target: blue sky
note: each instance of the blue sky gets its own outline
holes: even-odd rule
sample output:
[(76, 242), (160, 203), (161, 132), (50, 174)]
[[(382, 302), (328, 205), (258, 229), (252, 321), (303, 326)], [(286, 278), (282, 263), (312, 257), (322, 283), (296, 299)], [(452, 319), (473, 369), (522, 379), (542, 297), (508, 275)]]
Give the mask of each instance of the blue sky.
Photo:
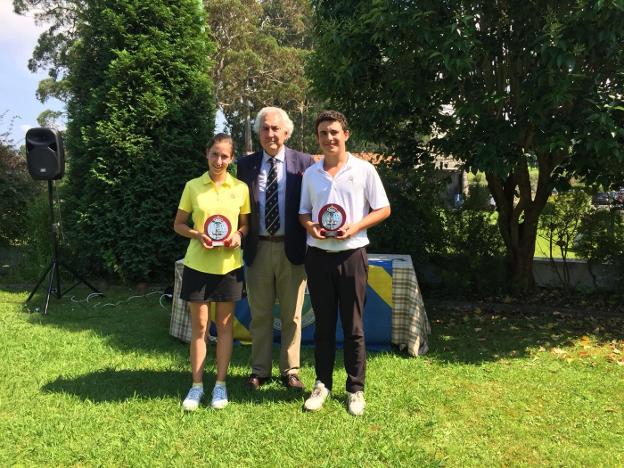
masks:
[(10, 118), (16, 116), (11, 136), (14, 144), (18, 146), (23, 144), (25, 131), (29, 128), (38, 126), (36, 119), (39, 114), (46, 109), (65, 110), (62, 102), (55, 100), (50, 100), (43, 104), (37, 101), (35, 94), (39, 80), (46, 76), (45, 70), (35, 75), (27, 69), (27, 64), (38, 37), (45, 27), (35, 25), (33, 18), (20, 16), (13, 13), (11, 0), (0, 0), (0, 114), (8, 111), (2, 120), (0, 132), (8, 130)]

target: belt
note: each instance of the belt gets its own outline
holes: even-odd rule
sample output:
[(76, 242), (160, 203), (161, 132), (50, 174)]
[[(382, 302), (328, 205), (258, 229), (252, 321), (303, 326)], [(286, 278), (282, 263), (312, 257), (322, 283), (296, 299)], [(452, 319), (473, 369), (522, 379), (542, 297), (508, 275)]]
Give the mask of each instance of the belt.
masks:
[(284, 235), (268, 236), (259, 235), (258, 238), (259, 240), (273, 242), (279, 242), (284, 241), (285, 237)]
[(355, 251), (359, 249), (359, 248), (354, 249), (340, 250), (327, 250), (312, 246), (308, 246), (309, 249), (315, 250), (319, 252), (331, 254), (350, 253)]

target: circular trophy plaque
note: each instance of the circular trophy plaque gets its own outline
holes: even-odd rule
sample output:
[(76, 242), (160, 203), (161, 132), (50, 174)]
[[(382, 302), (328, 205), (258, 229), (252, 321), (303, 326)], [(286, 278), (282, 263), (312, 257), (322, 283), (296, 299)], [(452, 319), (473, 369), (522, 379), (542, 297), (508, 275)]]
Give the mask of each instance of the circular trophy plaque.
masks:
[(225, 240), (229, 238), (232, 229), (230, 221), (225, 216), (219, 215), (211, 215), (206, 221), (204, 225), (204, 232), (210, 239), (213, 246), (222, 246), (225, 244)]
[(326, 237), (335, 237), (340, 235), (344, 232), (340, 229), (346, 223), (346, 214), (344, 210), (340, 205), (334, 203), (330, 203), (323, 206), (320, 210), (318, 215), (319, 223), (322, 227), (321, 234)]

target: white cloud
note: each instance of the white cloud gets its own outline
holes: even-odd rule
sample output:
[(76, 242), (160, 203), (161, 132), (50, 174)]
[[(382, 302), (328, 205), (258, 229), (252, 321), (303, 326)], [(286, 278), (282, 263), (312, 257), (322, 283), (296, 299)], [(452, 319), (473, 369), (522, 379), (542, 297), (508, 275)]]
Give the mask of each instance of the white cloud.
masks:
[(13, 62), (25, 68), (28, 60), (39, 36), (46, 28), (35, 24), (34, 18), (17, 15), (13, 12), (12, 1), (8, 0), (0, 0), (0, 45), (3, 55), (10, 57)]
[(39, 125), (26, 124), (22, 124), (24, 125), (20, 125), (20, 129), (23, 135), (31, 128), (38, 126)]
[(12, 9), (12, 0), (0, 0), (0, 89), (2, 93), (0, 97), (0, 112), (7, 112), (7, 117), (0, 123), (4, 126), (0, 131), (9, 130), (9, 118), (15, 116), (10, 131), (12, 140), (19, 144), (23, 142), (25, 133), (28, 129), (37, 126), (36, 119), (39, 114), (47, 108), (58, 110), (63, 108), (63, 104), (53, 99), (43, 104), (37, 101), (35, 97), (38, 81), (47, 75), (44, 69), (35, 74), (31, 73), (27, 68), (27, 63), (36, 44), (38, 36), (45, 30), (47, 26), (36, 26), (33, 16), (27, 17), (16, 15)]
[(0, 29), (0, 42), (5, 43), (33, 42), (42, 31), (46, 29), (45, 26), (37, 26), (33, 17), (27, 16), (23, 16), (15, 14), (10, 0), (3, 0), (0, 4), (0, 24), (3, 26)]
[[(33, 124), (29, 123), (25, 123), (27, 124), (23, 124), (19, 125), (19, 132), (14, 132), (17, 133), (19, 137), (23, 137), (29, 129), (37, 127), (39, 127), (38, 123)], [(66, 129), (66, 123), (63, 119), (59, 121), (54, 123), (56, 124), (51, 127), (61, 131), (65, 131)]]

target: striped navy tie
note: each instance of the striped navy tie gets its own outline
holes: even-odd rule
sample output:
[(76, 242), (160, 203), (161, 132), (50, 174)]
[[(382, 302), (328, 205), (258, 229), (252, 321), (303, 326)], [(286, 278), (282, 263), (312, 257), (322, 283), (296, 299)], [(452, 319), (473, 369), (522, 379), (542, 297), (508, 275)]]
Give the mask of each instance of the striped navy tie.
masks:
[(265, 195), (265, 223), (267, 232), (273, 236), (280, 226), (279, 212), (278, 205), (278, 193), (276, 167), (275, 158), (270, 156), (269, 161), (271, 167), (268, 174)]

